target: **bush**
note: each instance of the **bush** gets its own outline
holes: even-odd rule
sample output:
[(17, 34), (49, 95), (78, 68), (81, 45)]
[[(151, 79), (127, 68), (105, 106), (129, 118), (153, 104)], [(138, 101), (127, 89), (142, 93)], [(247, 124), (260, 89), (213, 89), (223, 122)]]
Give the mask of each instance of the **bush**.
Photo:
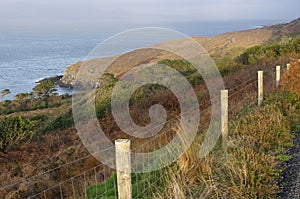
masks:
[(68, 112), (62, 115), (57, 117), (54, 121), (50, 122), (44, 129), (43, 132), (49, 132), (57, 130), (64, 130), (74, 125), (74, 121), (73, 119), (72, 112), (70, 109)]
[(300, 62), (296, 62), (298, 63), (292, 63), (290, 67), (289, 71), (286, 71), (283, 76), (281, 80), (280, 84), (283, 89), (297, 94), (300, 95)]
[(157, 63), (160, 64), (168, 66), (173, 68), (186, 77), (186, 78), (190, 83), (190, 84), (194, 86), (198, 84), (202, 81), (202, 78), (195, 67), (190, 63), (188, 61), (182, 60), (171, 60), (167, 59), (159, 62)]
[(35, 122), (30, 120), (24, 120), (19, 116), (17, 117), (7, 117), (0, 120), (0, 150), (5, 150), (8, 146), (21, 144), (21, 142), (28, 141), (32, 140), (35, 136), (37, 134), (33, 131), (34, 125), (35, 127)]
[(245, 65), (253, 65), (262, 64), (264, 61), (277, 58), (284, 55), (296, 53), (296, 54), (300, 52), (300, 36), (296, 37), (298, 38), (293, 38), (288, 41), (289, 42), (280, 43), (276, 43), (270, 44), (263, 46), (255, 46), (246, 50), (245, 52), (240, 55), (236, 58), (236, 62)]

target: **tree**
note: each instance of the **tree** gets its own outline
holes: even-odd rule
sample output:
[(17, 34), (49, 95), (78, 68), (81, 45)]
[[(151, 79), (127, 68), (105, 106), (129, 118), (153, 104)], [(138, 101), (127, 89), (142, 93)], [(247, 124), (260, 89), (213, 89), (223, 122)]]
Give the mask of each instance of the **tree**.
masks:
[(4, 91), (3, 89), (1, 93), (1, 97), (0, 101), (2, 101), (3, 97), (11, 92), (10, 91), (9, 89), (4, 89)]
[(35, 94), (40, 98), (45, 100), (45, 108), (48, 108), (48, 100), (50, 96), (58, 94), (56, 92), (57, 90), (53, 81), (49, 80), (45, 80), (45, 81), (40, 82), (34, 89)]

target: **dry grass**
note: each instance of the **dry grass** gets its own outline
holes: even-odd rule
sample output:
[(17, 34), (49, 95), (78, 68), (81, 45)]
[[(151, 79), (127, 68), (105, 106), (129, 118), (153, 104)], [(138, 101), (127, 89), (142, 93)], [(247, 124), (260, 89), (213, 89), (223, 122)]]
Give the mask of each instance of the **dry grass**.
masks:
[(300, 95), (300, 62), (295, 62), (291, 64), (289, 71), (286, 72), (282, 78), (281, 82), (280, 84), (282, 88), (296, 93), (299, 95)]
[[(279, 108), (272, 104), (266, 105), (260, 108), (252, 108), (251, 111), (240, 117), (235, 120), (231, 124), (230, 138), (231, 146), (224, 152), (220, 143), (208, 156), (203, 159), (198, 159), (199, 145), (203, 139), (203, 134), (199, 134), (193, 145), (173, 165), (167, 168), (169, 174), (167, 182), (163, 191), (155, 194), (154, 196), (160, 198), (274, 198), (280, 189), (275, 180), (279, 172), (275, 168), (279, 162), (275, 156), (284, 152), (286, 147), (291, 145), (292, 136), (289, 133), (289, 123)], [(177, 134), (185, 134), (186, 129), (179, 128)]]

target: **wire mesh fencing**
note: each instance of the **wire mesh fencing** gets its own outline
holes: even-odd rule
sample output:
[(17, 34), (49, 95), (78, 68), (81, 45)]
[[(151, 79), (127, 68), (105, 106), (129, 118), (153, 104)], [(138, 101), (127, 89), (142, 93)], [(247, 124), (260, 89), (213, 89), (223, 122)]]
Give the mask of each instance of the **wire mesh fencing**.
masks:
[[(109, 162), (103, 162), (91, 167), (88, 169), (78, 173), (74, 173), (70, 172), (74, 166), (80, 167), (87, 158), (91, 158), (91, 154), (86, 156), (43, 171), (33, 176), (27, 176), (16, 182), (4, 185), (0, 189), (9, 193), (18, 191), (19, 198), (41, 198), (45, 199), (54, 198), (118, 198), (119, 194), (118, 190), (117, 171), (107, 166)], [(149, 170), (149, 172), (131, 173), (131, 190), (132, 198), (150, 198), (163, 191), (163, 186), (171, 177), (169, 171), (165, 167), (158, 170)], [(257, 101), (258, 89), (257, 90), (258, 80), (256, 76), (248, 80), (229, 88), (228, 103), (229, 106), (228, 111), (229, 119), (231, 120), (238, 116), (242, 115), (245, 110), (249, 107), (257, 105)], [(178, 131), (178, 120), (186, 113), (181, 114), (167, 121), (161, 125), (165, 126), (162, 132), (147, 139), (143, 139), (133, 138), (129, 139), (132, 143), (131, 152), (144, 154), (148, 154), (164, 147), (172, 140)], [(201, 116), (199, 122), (198, 131), (205, 134), (212, 116), (211, 109), (211, 100), (207, 97), (199, 106)], [(177, 148), (172, 148), (168, 153), (162, 154), (156, 159), (152, 159), (146, 158), (141, 161), (131, 160), (131, 167), (135, 170), (147, 171), (149, 165), (155, 164), (155, 162), (162, 162)], [(273, 67), (264, 71), (264, 93), (267, 94), (276, 90), (276, 72)], [(31, 192), (22, 192), (22, 187), (26, 188), (30, 187)], [(51, 184), (47, 183), (49, 179), (55, 179), (50, 182), (59, 182)], [(69, 172), (73, 174), (71, 177), (65, 174)], [(183, 146), (178, 146), (178, 149)], [(285, 69), (280, 72), (283, 73)]]

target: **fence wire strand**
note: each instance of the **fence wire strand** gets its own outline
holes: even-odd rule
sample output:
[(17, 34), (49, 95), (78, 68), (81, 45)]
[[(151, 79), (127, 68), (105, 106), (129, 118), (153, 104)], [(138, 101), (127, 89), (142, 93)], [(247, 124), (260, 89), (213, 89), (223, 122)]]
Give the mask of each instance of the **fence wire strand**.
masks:
[[(100, 197), (104, 196), (104, 198), (112, 191), (115, 198), (119, 197), (118, 196), (116, 184), (116, 175), (113, 175), (113, 171), (109, 172), (105, 165), (110, 162), (101, 163), (80, 173), (58, 183), (28, 197), (29, 198), (36, 198), (38, 197), (46, 199), (51, 197), (55, 189), (59, 190), (60, 198), (77, 198), (81, 196), (88, 197), (87, 192), (88, 187), (94, 184), (95, 185), (95, 194)], [(230, 92), (228, 96), (228, 100), (230, 104), (228, 111), (229, 111), (231, 119), (236, 116), (243, 114), (242, 110), (244, 109), (241, 107), (246, 105), (251, 106), (256, 103), (257, 87), (256, 88), (257, 81), (257, 77), (255, 77), (243, 82), (238, 85), (228, 89)], [(171, 137), (167, 134), (174, 131), (176, 125), (176, 121), (190, 112), (186, 112), (178, 115), (156, 126), (148, 130), (150, 131), (163, 125), (166, 126), (172, 123), (174, 127), (171, 127), (167, 130), (163, 130), (163, 134), (157, 134), (138, 146), (134, 147), (134, 150), (139, 150), (144, 153), (151, 151), (149, 146), (154, 145), (154, 149), (161, 147), (170, 142)], [(158, 172), (154, 171), (154, 178), (151, 178), (152, 173), (144, 174), (133, 173), (132, 176), (134, 176), (136, 189), (135, 190), (136, 193), (135, 198), (140, 198), (150, 189), (168, 175), (167, 171), (157, 176)], [(41, 177), (52, 172), (55, 172), (60, 169), (69, 166), (93, 156), (90, 153), (89, 155), (61, 165), (49, 170), (40, 173), (33, 176), (26, 176), (18, 181), (1, 187), (0, 190), (3, 190), (17, 186), (29, 181), (33, 182), (37, 180)], [(276, 90), (275, 83), (275, 70), (268, 70), (264, 72), (264, 81), (269, 83), (264, 85), (266, 94), (275, 90)], [(199, 111), (203, 114), (210, 114), (212, 99), (199, 104), (199, 107), (205, 107), (204, 109)], [(108, 187), (106, 182), (112, 174), (113, 183), (112, 187)], [(199, 131), (203, 131), (209, 125), (205, 123), (201, 128), (199, 124)], [(104, 182), (104, 191), (98, 189), (98, 184)], [(64, 190), (70, 186), (69, 194), (68, 196)], [(145, 159), (143, 156), (143, 162), (141, 166), (145, 169)], [(138, 138), (130, 138), (129, 141), (134, 141)], [(112, 149), (113, 146), (100, 152)], [(80, 189), (84, 189), (83, 193), (80, 193)], [(235, 105), (231, 105), (232, 101), (234, 101)], [(160, 138), (160, 142), (157, 142), (157, 138)], [(151, 160), (148, 158), (148, 166)], [(50, 197), (46, 197), (48, 193), (50, 193)], [(79, 178), (79, 185), (76, 180)], [(284, 73), (285, 69), (280, 72)]]

